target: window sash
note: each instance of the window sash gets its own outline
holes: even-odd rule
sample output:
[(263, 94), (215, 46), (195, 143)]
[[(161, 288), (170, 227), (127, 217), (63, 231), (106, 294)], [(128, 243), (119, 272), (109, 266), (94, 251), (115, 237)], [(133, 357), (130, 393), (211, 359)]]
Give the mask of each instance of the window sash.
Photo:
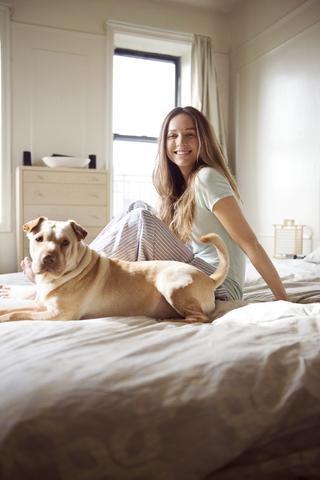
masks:
[(113, 119), (113, 61), (115, 48), (122, 48), (161, 53), (181, 57), (181, 103), (184, 105), (190, 105), (191, 81), (191, 51), (193, 34), (189, 34), (125, 23), (112, 20), (108, 20), (105, 25), (106, 33), (106, 51), (107, 61), (106, 84), (107, 109), (106, 116), (106, 168), (110, 170), (110, 214), (113, 215), (113, 146), (114, 142)]
[(121, 48), (116, 48), (114, 53), (115, 55), (131, 57), (132, 58), (137, 58), (151, 60), (155, 60), (161, 62), (169, 62), (175, 64), (175, 106), (179, 105), (181, 101), (181, 94), (180, 90), (181, 80), (181, 57), (165, 54), (152, 53), (145, 51), (140, 51)]
[[(156, 191), (152, 182), (152, 172), (146, 173), (146, 165), (142, 162), (141, 166), (136, 163), (136, 171), (131, 171), (129, 167), (121, 168), (113, 163), (113, 215), (116, 215), (132, 201), (140, 199), (154, 206), (156, 198)], [(150, 52), (116, 48), (113, 56), (132, 58), (136, 60), (151, 60), (158, 63), (157, 69), (160, 67), (161, 61), (171, 65), (172, 79), (173, 83), (169, 82), (171, 86), (171, 91), (174, 95), (171, 98), (171, 109), (180, 104), (180, 57)], [(140, 135), (126, 134), (126, 128), (122, 125), (123, 133), (115, 133), (113, 138), (115, 143), (119, 142), (130, 142), (132, 151), (134, 153), (133, 145), (141, 145), (141, 150), (143, 144), (157, 144), (157, 138), (146, 135)], [(117, 93), (122, 95), (121, 90)], [(122, 154), (121, 159), (126, 156)], [(113, 162), (116, 160), (113, 155)], [(143, 132), (144, 128), (140, 130)]]

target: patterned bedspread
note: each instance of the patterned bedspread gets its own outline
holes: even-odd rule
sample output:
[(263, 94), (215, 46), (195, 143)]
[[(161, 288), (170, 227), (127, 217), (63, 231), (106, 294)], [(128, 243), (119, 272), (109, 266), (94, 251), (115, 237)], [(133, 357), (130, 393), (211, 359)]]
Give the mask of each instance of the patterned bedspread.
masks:
[[(108, 318), (63, 322), (14, 322), (0, 324), (0, 480), (205, 480), (318, 478), (320, 470), (320, 278), (320, 266), (299, 260), (289, 260), (276, 265), (294, 303), (276, 302), (250, 264), (248, 268), (244, 302), (219, 302), (212, 324), (193, 324), (161, 322), (146, 317)], [(26, 282), (23, 274), (0, 275), (0, 284)], [(23, 305), (23, 301), (1, 300), (2, 306)]]

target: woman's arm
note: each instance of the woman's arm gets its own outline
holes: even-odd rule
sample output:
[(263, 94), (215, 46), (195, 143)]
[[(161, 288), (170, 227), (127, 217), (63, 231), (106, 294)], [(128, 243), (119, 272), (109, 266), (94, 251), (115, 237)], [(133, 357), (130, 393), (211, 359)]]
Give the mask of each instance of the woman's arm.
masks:
[(224, 227), (231, 237), (249, 258), (251, 262), (272, 291), (276, 299), (290, 301), (276, 269), (255, 235), (245, 218), (237, 201), (234, 196), (229, 196), (218, 201), (214, 206), (212, 211), (217, 218)]

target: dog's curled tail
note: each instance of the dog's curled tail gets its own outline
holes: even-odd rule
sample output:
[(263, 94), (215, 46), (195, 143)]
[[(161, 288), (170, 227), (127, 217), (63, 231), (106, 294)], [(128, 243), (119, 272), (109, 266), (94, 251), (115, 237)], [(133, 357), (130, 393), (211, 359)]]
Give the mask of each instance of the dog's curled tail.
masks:
[(214, 281), (216, 288), (223, 283), (227, 275), (229, 268), (229, 257), (227, 249), (225, 244), (221, 238), (217, 235), (213, 233), (204, 236), (199, 239), (202, 243), (210, 243), (214, 245), (217, 251), (219, 260), (219, 264), (216, 271), (209, 277)]

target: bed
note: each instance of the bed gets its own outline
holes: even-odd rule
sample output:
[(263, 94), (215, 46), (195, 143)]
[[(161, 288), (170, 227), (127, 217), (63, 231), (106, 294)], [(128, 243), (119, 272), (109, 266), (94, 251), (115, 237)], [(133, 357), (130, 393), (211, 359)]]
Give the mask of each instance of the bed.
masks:
[[(0, 324), (0, 345), (1, 358), (0, 381), (0, 480), (233, 480), (319, 479), (320, 469), (320, 263), (319, 253), (304, 260), (273, 260), (294, 303), (274, 301), (272, 295), (252, 266), (248, 264), (244, 300), (240, 302), (219, 302), (211, 324), (190, 324), (158, 321), (147, 317), (109, 318), (63, 322), (39, 322), (25, 321)], [(0, 284), (26, 283), (22, 273), (0, 275)], [(2, 306), (20, 306), (29, 302), (1, 299)]]

